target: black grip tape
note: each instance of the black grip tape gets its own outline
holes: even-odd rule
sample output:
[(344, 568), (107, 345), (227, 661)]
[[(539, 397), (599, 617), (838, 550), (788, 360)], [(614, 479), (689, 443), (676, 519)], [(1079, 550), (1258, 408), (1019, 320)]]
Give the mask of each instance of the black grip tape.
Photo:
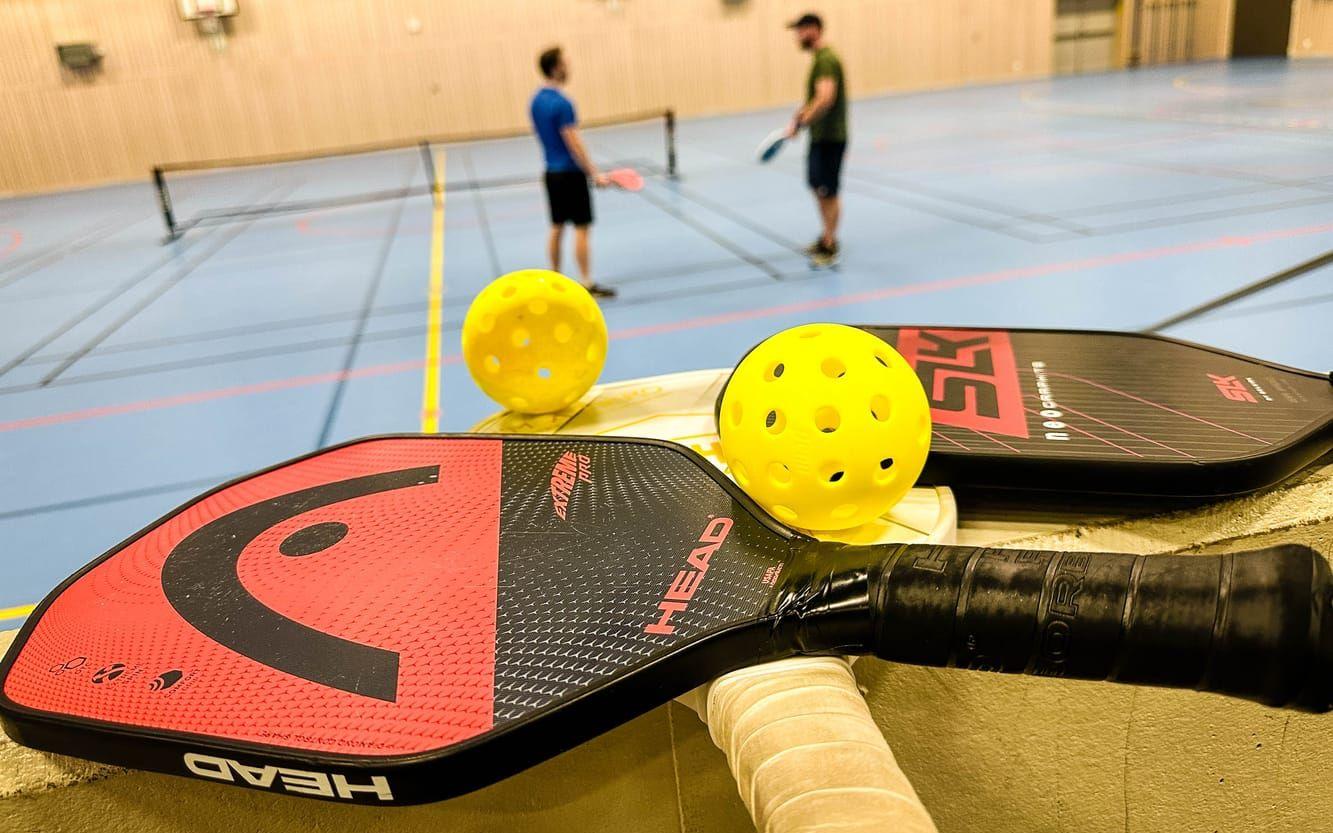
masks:
[(1205, 690), (1283, 706), (1326, 712), (1333, 704), (1333, 626), (1329, 570), (1322, 556), (1305, 546), (1285, 545), (1247, 553), (1204, 556), (1144, 556), (910, 545), (897, 548), (872, 578), (871, 597), (875, 618), (872, 650), (881, 658), (908, 663)]

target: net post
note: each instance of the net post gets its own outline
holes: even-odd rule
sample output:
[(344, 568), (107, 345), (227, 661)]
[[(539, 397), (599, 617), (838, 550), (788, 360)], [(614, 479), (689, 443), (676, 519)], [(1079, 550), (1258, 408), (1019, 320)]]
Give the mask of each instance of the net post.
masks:
[(674, 109), (667, 109), (664, 114), (665, 124), (667, 164), (667, 176), (673, 180), (677, 178), (676, 133), (676, 117)]
[(422, 157), (424, 171), (428, 179), (428, 188), (434, 204), (438, 205), (443, 196), (440, 192), (439, 182), (436, 173), (434, 159), (431, 150), (431, 142), (427, 139), (423, 139), (417, 143)]
[(164, 242), (170, 242), (180, 238), (180, 232), (177, 227), (170, 197), (167, 187), (163, 167), (155, 166), (152, 170), (153, 180), (156, 188), (159, 205), (167, 232), (167, 236)]

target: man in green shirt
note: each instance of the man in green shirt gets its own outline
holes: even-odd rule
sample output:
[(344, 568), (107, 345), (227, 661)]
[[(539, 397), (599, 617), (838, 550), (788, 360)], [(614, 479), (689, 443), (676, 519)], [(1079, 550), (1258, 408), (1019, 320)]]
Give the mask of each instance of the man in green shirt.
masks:
[(828, 266), (836, 264), (839, 254), (837, 231), (841, 211), (839, 189), (842, 163), (848, 137), (846, 84), (841, 61), (837, 55), (824, 41), (822, 20), (818, 15), (808, 12), (788, 26), (794, 30), (800, 48), (813, 53), (813, 60), (807, 84), (805, 104), (795, 113), (787, 135), (792, 138), (803, 126), (809, 129), (809, 145), (807, 163), (807, 181), (816, 198), (823, 225), (821, 237), (805, 251), (816, 266)]

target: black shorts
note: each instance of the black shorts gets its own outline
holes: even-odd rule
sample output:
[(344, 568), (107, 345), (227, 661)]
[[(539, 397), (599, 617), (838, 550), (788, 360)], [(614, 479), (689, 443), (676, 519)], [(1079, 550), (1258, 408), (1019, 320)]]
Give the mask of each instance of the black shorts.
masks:
[(832, 197), (838, 195), (842, 164), (846, 146), (846, 142), (812, 142), (809, 146), (807, 161), (807, 179), (810, 188), (820, 197)]
[(553, 225), (561, 225), (571, 223), (576, 226), (583, 226), (591, 224), (593, 220), (592, 205), (588, 177), (581, 171), (565, 171), (553, 172), (547, 171), (544, 178), (547, 193), (550, 218)]

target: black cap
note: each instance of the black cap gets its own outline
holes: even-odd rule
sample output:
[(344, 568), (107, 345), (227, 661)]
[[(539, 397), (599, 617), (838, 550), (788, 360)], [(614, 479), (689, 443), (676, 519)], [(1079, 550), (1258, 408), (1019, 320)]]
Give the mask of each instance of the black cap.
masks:
[(794, 29), (809, 25), (812, 25), (822, 29), (823, 27), (822, 19), (816, 14), (812, 13), (805, 13), (793, 22), (789, 23), (787, 28)]

